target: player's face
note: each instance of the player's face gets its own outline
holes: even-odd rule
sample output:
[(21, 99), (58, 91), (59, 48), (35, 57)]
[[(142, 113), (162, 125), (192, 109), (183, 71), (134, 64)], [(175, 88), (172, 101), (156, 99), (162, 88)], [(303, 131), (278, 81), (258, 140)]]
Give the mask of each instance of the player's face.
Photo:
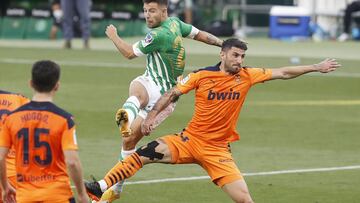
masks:
[(235, 74), (239, 72), (242, 66), (245, 56), (245, 50), (235, 47), (232, 47), (232, 48), (226, 51), (222, 51), (221, 54), (221, 58), (222, 62), (224, 65), (224, 70), (229, 73), (231, 74)]
[(152, 2), (150, 3), (144, 3), (143, 10), (144, 10), (144, 14), (147, 26), (150, 28), (154, 28), (159, 26), (161, 22), (165, 19), (166, 13), (167, 11), (165, 6), (160, 5), (157, 3)]

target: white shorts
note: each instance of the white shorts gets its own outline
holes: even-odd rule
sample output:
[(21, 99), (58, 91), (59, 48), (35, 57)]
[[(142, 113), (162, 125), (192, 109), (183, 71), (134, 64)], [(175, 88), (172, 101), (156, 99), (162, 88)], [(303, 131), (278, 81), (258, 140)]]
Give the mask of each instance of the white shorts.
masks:
[[(147, 115), (152, 109), (158, 100), (161, 96), (160, 92), (161, 88), (155, 84), (151, 78), (143, 75), (136, 77), (131, 83), (135, 81), (141, 83), (145, 88), (148, 94), (149, 101), (145, 108), (141, 109), (140, 110), (138, 115), (144, 119), (145, 119)], [(177, 103), (171, 103), (170, 105), (161, 112), (158, 115), (155, 121), (154, 126), (155, 127), (157, 126), (163, 121), (174, 111), (176, 104)]]

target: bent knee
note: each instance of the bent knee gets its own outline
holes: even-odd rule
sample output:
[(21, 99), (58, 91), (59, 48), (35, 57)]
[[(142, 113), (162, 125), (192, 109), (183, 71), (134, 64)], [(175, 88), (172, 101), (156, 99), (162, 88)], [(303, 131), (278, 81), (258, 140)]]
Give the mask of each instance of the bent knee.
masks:
[(249, 193), (242, 193), (244, 194), (240, 195), (241, 197), (235, 199), (235, 202), (238, 203), (254, 203), (254, 202), (251, 197)]

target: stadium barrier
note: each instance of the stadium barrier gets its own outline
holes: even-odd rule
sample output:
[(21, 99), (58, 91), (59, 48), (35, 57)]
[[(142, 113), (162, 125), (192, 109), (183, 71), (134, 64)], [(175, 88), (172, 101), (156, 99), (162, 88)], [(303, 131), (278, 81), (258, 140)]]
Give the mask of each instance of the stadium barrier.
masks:
[[(43, 9), (33, 8), (30, 13), (28, 10), (21, 8), (9, 8), (6, 16), (0, 19), (0, 38), (7, 39), (49, 39), (50, 32), (53, 25), (53, 21), (50, 9)], [(109, 14), (100, 10), (93, 10), (90, 14), (92, 23), (91, 24), (91, 37), (106, 37), (105, 30), (108, 24), (113, 24), (117, 27), (119, 36), (125, 37), (134, 36), (142, 36), (148, 32), (148, 30), (142, 13), (134, 13), (126, 11), (114, 11)], [(62, 34), (61, 29), (57, 33), (57, 38), (61, 38)], [(77, 23), (74, 28), (77, 32), (76, 26), (80, 25)], [(79, 35), (75, 36), (79, 38)]]

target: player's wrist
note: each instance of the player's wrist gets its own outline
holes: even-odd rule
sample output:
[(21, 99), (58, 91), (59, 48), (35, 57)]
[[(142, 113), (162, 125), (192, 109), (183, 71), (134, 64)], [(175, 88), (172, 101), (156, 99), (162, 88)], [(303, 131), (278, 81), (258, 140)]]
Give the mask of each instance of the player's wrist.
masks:
[(320, 69), (320, 64), (316, 63), (318, 64), (314, 64), (311, 66), (313, 71), (319, 71)]

